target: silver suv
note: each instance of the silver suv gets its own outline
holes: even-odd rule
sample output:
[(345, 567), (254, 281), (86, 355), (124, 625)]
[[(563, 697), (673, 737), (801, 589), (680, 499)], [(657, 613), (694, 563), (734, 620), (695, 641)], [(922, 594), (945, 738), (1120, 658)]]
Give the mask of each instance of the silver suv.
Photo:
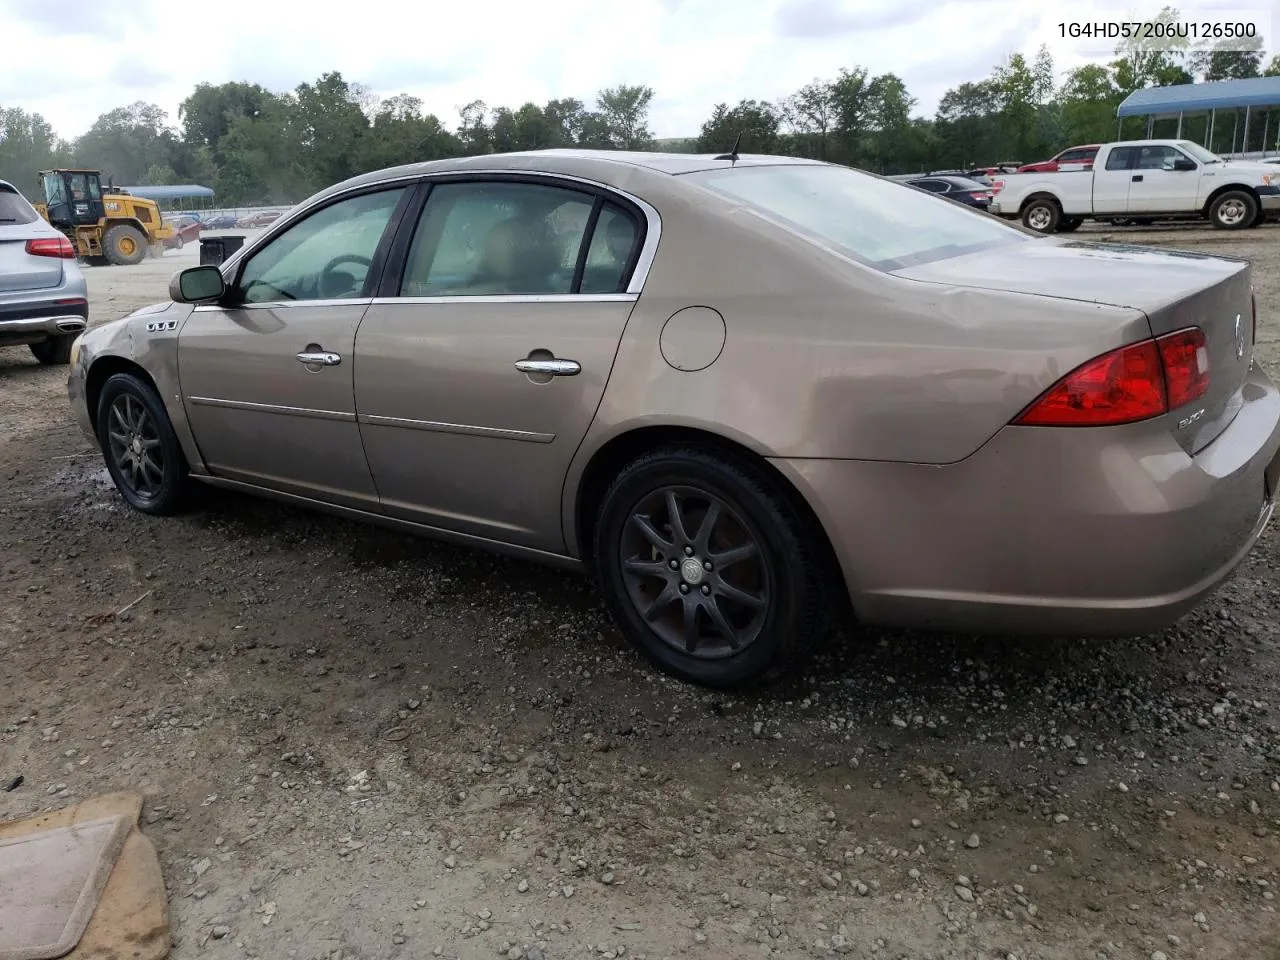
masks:
[(29, 345), (34, 356), (42, 364), (68, 364), (74, 339), (86, 328), (88, 316), (87, 286), (70, 240), (41, 217), (30, 203), (8, 182), (0, 180), (0, 346)]

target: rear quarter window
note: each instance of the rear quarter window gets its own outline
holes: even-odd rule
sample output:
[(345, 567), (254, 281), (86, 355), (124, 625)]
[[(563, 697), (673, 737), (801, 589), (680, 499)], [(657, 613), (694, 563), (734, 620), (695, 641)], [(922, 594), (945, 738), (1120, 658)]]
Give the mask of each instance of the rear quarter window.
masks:
[(866, 265), (887, 271), (1017, 243), (1033, 242), (1033, 238), (998, 219), (910, 187), (837, 165), (777, 164), (702, 171), (683, 175), (700, 186), (743, 204), (761, 216)]
[(38, 214), (29, 202), (22, 196), (16, 192), (5, 187), (0, 187), (0, 225), (18, 225), (31, 223), (38, 219)]

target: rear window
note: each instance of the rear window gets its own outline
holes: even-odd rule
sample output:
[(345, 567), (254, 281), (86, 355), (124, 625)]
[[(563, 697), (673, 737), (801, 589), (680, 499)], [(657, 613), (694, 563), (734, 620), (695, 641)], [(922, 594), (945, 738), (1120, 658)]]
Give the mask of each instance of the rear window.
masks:
[(38, 214), (25, 198), (6, 186), (0, 186), (0, 225), (26, 224), (34, 222), (38, 218)]
[(742, 202), (758, 213), (862, 263), (886, 271), (1032, 240), (1018, 229), (940, 197), (844, 167), (823, 165), (773, 165), (742, 167), (686, 174), (690, 179), (715, 192)]

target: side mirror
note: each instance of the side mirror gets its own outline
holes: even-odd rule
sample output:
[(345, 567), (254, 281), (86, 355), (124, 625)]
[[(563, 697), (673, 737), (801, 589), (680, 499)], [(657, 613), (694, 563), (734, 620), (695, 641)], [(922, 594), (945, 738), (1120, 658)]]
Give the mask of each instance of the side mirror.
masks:
[(173, 277), (169, 286), (169, 295), (172, 300), (179, 303), (198, 303), (215, 301), (221, 298), (226, 292), (225, 282), (219, 269), (211, 265), (202, 265), (183, 270)]
[(1172, 168), (1174, 171), (1185, 172), (1190, 172), (1199, 168), (1196, 162), (1187, 158), (1179, 158), (1174, 160)]

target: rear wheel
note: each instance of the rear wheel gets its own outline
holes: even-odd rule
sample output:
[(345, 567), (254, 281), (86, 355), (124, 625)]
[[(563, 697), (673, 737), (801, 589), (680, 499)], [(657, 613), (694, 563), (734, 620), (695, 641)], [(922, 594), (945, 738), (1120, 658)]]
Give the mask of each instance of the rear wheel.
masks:
[(747, 460), (697, 447), (675, 446), (649, 452), (623, 469), (605, 495), (596, 522), (594, 546), (596, 572), (610, 609), (634, 645), (660, 668), (687, 681), (725, 689), (777, 675), (825, 636), (832, 604), (832, 581), (814, 525), (802, 516), (776, 481)]
[(1257, 200), (1251, 193), (1241, 190), (1231, 190), (1216, 198), (1210, 206), (1209, 217), (1214, 227), (1220, 229), (1240, 229), (1252, 226), (1259, 212)]
[(116, 265), (131, 265), (141, 262), (147, 254), (148, 245), (146, 239), (138, 229), (127, 224), (117, 224), (106, 231), (103, 238), (104, 254), (109, 262)]
[(117, 373), (107, 379), (100, 394), (96, 425), (108, 470), (117, 488), (126, 501), (137, 510), (151, 515), (166, 515), (179, 512), (186, 504), (192, 483), (184, 454), (160, 398), (147, 383), (134, 374)]
[(59, 335), (38, 343), (30, 344), (29, 348), (36, 360), (43, 365), (64, 365), (69, 363), (73, 343), (75, 339), (75, 335)]
[(1058, 227), (1058, 232), (1072, 232), (1078, 229), (1083, 223), (1083, 218), (1073, 217), (1065, 217), (1060, 220)]
[(1056, 201), (1047, 197), (1034, 199), (1026, 205), (1021, 214), (1021, 220), (1024, 226), (1041, 233), (1054, 233), (1062, 218), (1062, 211)]

